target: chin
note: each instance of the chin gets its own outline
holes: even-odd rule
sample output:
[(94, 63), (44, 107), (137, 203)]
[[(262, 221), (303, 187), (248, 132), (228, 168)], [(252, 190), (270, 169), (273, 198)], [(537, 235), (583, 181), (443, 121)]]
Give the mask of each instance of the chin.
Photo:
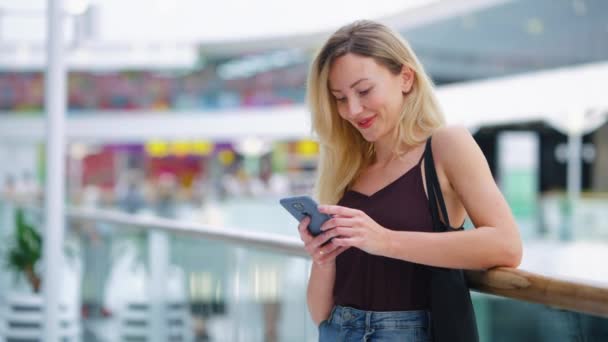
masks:
[(380, 137), (377, 130), (376, 129), (370, 130), (363, 130), (359, 129), (356, 125), (353, 124), (353, 126), (358, 132), (364, 140), (371, 143), (376, 142)]
[(377, 135), (369, 134), (365, 134), (361, 133), (362, 137), (368, 142), (373, 143), (377, 141), (378, 140), (378, 136)]

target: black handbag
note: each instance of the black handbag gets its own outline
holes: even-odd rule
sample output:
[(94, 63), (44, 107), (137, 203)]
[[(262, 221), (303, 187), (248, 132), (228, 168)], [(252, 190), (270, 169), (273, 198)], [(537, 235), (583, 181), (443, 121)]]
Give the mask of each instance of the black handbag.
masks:
[[(434, 342), (442, 342), (446, 341), (455, 342), (474, 342), (479, 340), (475, 316), (469, 290), (463, 270), (429, 266), (431, 274), (430, 287), (431, 330)], [(431, 145), (431, 137), (426, 142), (425, 158), (425, 172), (427, 189), (433, 225), (433, 231), (437, 233), (449, 231), (462, 231), (462, 227), (455, 229), (450, 227), (448, 215), (435, 169)], [(440, 209), (441, 215), (444, 219), (445, 223), (440, 220)]]

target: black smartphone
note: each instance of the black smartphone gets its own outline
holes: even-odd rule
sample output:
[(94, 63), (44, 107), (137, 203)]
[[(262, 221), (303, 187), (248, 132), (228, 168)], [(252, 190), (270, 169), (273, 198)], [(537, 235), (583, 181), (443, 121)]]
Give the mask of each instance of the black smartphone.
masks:
[(317, 208), (317, 204), (310, 196), (297, 196), (280, 199), (280, 203), (290, 214), (296, 218), (299, 222), (307, 216), (311, 218), (308, 228), (309, 231), (314, 237), (322, 233), (321, 228), (322, 224), (331, 218), (330, 215), (320, 213)]

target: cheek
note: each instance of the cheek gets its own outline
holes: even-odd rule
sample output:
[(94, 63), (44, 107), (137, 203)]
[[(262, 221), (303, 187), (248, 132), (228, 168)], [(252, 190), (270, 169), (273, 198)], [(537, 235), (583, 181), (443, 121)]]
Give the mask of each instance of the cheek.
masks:
[(394, 94), (390, 94), (385, 92), (378, 92), (367, 99), (368, 101), (368, 108), (376, 112), (380, 112), (384, 116), (388, 116), (399, 115), (394, 112), (400, 112), (400, 99), (395, 98)]
[(338, 113), (339, 118), (344, 119), (342, 120), (347, 120), (347, 106), (343, 104), (336, 104), (336, 108)]
[(397, 115), (401, 112), (404, 102), (404, 97), (402, 91), (397, 91), (399, 92), (394, 92), (389, 95), (387, 93), (386, 100), (386, 109), (392, 114)]
[(371, 109), (374, 110), (379, 110), (387, 106), (388, 103), (386, 95), (381, 92), (375, 92), (366, 98), (366, 106)]
[(405, 99), (401, 92), (395, 98), (393, 102), (393, 109), (396, 113), (396, 115), (399, 115), (401, 112), (403, 108)]

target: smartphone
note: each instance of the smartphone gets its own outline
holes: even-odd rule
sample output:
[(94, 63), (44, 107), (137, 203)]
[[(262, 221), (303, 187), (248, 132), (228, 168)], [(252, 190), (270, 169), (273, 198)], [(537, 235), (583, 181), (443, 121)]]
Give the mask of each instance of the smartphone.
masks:
[(319, 212), (317, 208), (317, 204), (310, 196), (297, 196), (280, 199), (280, 203), (290, 214), (296, 218), (299, 222), (307, 216), (311, 218), (308, 228), (309, 231), (314, 237), (322, 233), (321, 228), (322, 224), (331, 218), (330, 216)]

